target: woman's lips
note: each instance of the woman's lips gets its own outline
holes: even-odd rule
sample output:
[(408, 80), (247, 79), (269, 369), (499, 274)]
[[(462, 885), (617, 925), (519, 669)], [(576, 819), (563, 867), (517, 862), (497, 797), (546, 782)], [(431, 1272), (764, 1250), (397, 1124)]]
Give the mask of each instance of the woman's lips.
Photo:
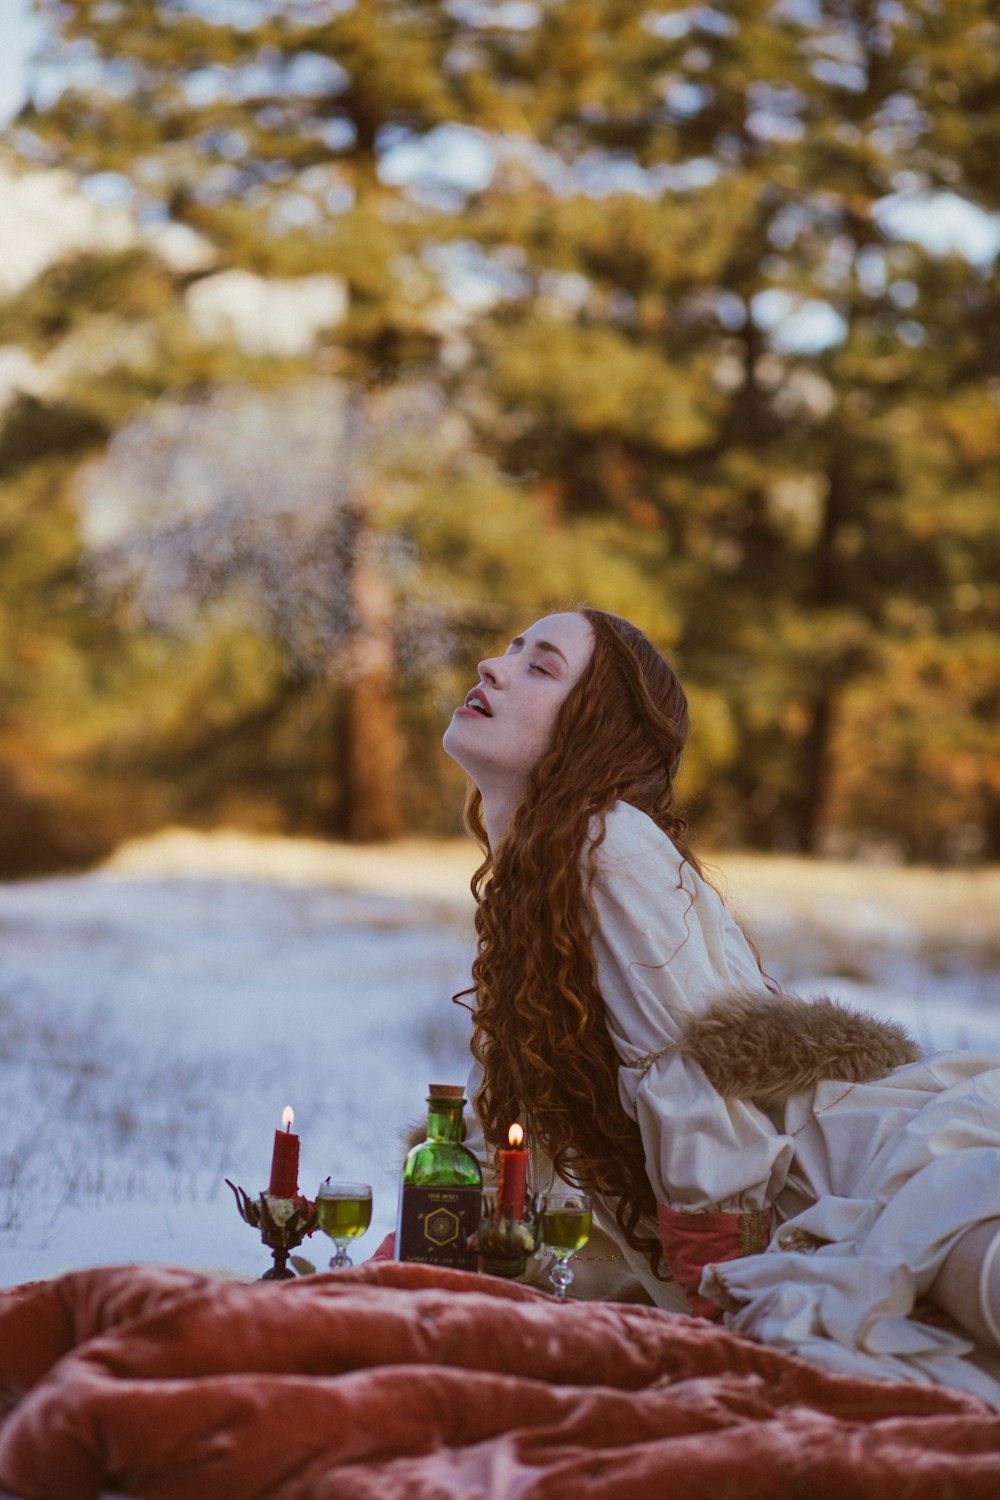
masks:
[(461, 707), (465, 710), (477, 713), (481, 716), (492, 717), (492, 710), (488, 699), (483, 689), (477, 688), (470, 691)]

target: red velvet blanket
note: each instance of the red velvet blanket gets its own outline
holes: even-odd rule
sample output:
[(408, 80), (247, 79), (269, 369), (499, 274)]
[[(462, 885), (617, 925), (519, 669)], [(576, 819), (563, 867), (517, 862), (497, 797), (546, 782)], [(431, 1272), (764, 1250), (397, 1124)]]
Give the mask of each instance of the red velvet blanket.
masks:
[(482, 1276), (371, 1262), (352, 1271), (245, 1286), (161, 1266), (94, 1269), (0, 1293), (0, 1491), (34, 1500), (82, 1500), (109, 1491), (156, 1500), (611, 1500), (770, 1500), (780, 1496), (810, 1500), (994, 1500), (1000, 1492), (1000, 1415), (968, 1396), (939, 1388), (838, 1378), (700, 1321), (648, 1308), (601, 1303), (556, 1304), (540, 1293)]

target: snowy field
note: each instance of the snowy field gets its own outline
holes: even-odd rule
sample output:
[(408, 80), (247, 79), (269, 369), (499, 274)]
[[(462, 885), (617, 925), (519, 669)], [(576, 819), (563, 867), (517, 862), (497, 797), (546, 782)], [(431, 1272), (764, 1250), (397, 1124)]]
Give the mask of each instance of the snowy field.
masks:
[[(466, 981), (472, 946), (468, 878), (476, 861), (472, 846), (405, 844), (386, 850), (356, 850), (308, 842), (177, 833), (124, 848), (104, 871), (0, 887), (0, 1285), (99, 1263), (163, 1261), (253, 1278), (269, 1265), (268, 1252), (237, 1214), (225, 1177), (255, 1193), (267, 1185), (273, 1132), (286, 1102), (293, 1105), (301, 1141), (300, 1187), (311, 1196), (327, 1174), (369, 1180), (374, 1189), (374, 1221), (355, 1258), (369, 1255), (394, 1222), (397, 1178), (407, 1128), (421, 1117), (428, 1081), (465, 1081), (468, 1016), (449, 999)], [(825, 992), (906, 1023), (922, 1045), (1000, 1052), (1000, 872), (943, 873), (738, 857), (719, 862), (730, 899), (759, 942), (769, 971), (798, 993)], [(331, 1248), (316, 1235), (301, 1252), (324, 1265)]]

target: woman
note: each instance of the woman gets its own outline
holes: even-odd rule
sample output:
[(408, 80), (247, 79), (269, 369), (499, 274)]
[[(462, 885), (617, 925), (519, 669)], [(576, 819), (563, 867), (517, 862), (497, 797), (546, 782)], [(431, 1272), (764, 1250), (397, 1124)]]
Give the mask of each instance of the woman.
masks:
[[(443, 743), (472, 779), (467, 818), (486, 855), (473, 883), (478, 902), (472, 1088), (486, 1155), (504, 1142), (509, 1121), (521, 1117), (558, 1174), (593, 1193), (599, 1218), (655, 1302), (728, 1319), (730, 1326), (836, 1369), (961, 1385), (1000, 1401), (1000, 1189), (1000, 1070), (982, 1058), (946, 1054), (924, 1060), (902, 1031), (821, 1000), (810, 1004), (782, 995), (762, 971), (754, 950), (700, 870), (675, 806), (674, 781), (688, 730), (687, 702), (674, 672), (636, 627), (604, 612), (584, 609), (542, 619), (479, 667), (479, 681), (453, 716)], [(937, 1326), (910, 1316), (924, 1302), (938, 1309)]]

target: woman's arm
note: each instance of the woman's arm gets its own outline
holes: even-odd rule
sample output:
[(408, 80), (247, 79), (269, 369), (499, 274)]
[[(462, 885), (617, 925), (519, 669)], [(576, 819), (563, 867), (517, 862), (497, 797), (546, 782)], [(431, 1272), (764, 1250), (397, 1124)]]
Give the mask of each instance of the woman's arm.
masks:
[(709, 1083), (701, 1067), (673, 1050), (689, 1017), (702, 1013), (722, 991), (737, 988), (766, 990), (748, 943), (716, 894), (684, 863), (671, 841), (637, 809), (620, 804), (608, 816), (606, 838), (598, 848), (591, 892), (592, 943), (610, 1034), (622, 1062), (619, 1078), (622, 1105), (637, 1122), (645, 1151), (647, 1175), (658, 1205), (659, 1228), (666, 1260), (697, 1311), (718, 1312), (697, 1295), (703, 1265), (764, 1249), (768, 1236), (771, 1200), (784, 1184), (792, 1155), (792, 1140), (778, 1132), (764, 1112), (745, 1100), (723, 1099)]

